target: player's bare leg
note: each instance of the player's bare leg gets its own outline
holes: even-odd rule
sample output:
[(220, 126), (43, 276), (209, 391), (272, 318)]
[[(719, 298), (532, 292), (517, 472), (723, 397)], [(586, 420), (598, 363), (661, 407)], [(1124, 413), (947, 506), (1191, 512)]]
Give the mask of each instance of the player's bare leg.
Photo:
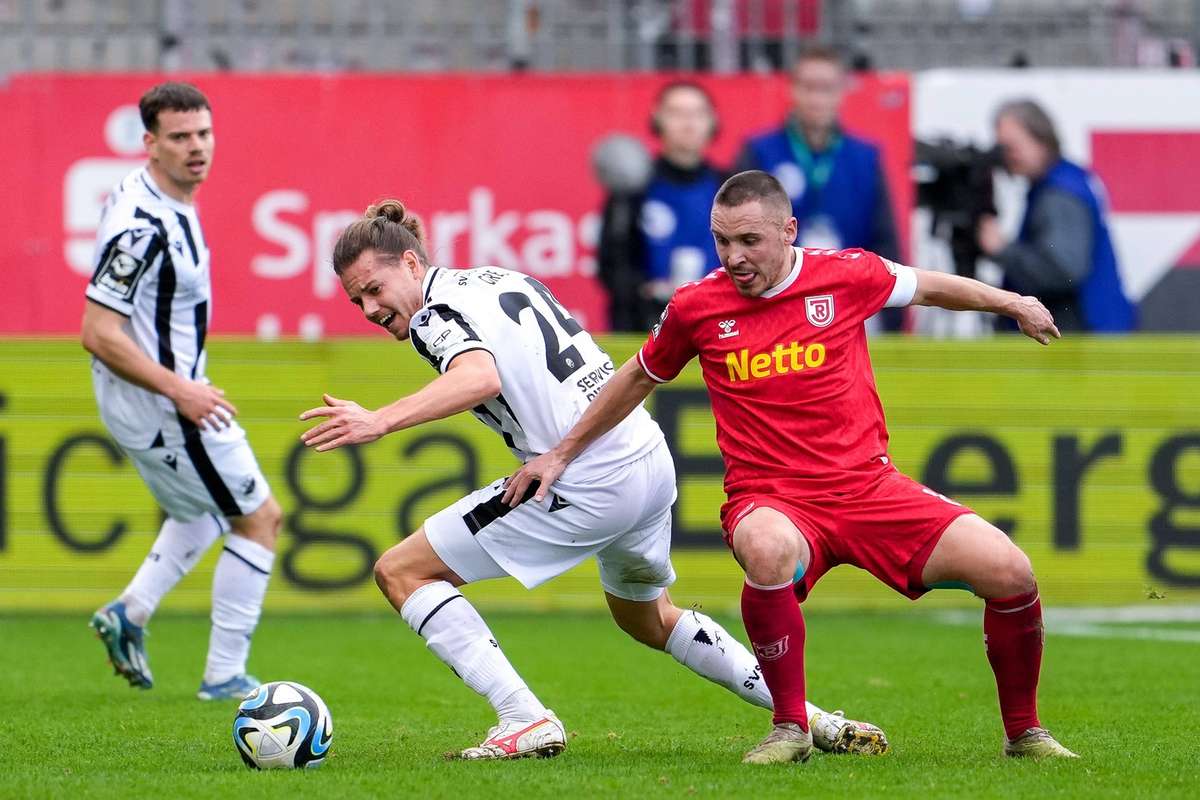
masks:
[(747, 575), (742, 594), (743, 622), (774, 701), (774, 729), (761, 743), (746, 754), (744, 763), (776, 763), (807, 760), (813, 747), (806, 707), (803, 656), (805, 633), (803, 616), (794, 593), (794, 580), (809, 564), (811, 556), (807, 541), (787, 517), (774, 509), (761, 507), (744, 516), (733, 532), (733, 552)]
[(458, 755), (466, 759), (500, 759), (530, 756), (556, 756), (566, 748), (565, 732), (560, 721), (535, 696), (504, 655), (491, 631), (471, 604), (456, 588), (465, 582), (436, 555), (422, 528), (384, 553), (375, 566), (375, 579), (380, 589), (413, 630), (425, 639), (428, 647), (472, 689), (487, 699), (500, 719), (479, 746), (465, 749)]
[[(768, 709), (773, 709), (772, 699), (756, 659), (740, 641), (733, 637), (718, 623), (696, 610), (683, 610), (674, 605), (665, 590), (656, 600), (642, 602), (623, 599), (606, 592), (605, 597), (615, 622), (634, 639), (652, 648), (665, 651), (693, 672), (731, 691), (747, 702)], [(878, 754), (885, 752), (888, 745), (884, 732), (872, 724), (848, 719), (840, 712), (827, 712), (806, 701), (807, 716), (812, 724), (813, 745), (824, 751), (837, 753)]]
[(927, 587), (947, 582), (965, 583), (985, 601), (984, 636), (988, 659), (996, 678), (1000, 705), (1006, 736), (1004, 751), (1007, 755), (1030, 757), (1077, 757), (1058, 742), (1042, 727), (1038, 717), (1036, 697), (1044, 640), (1040, 599), (1029, 559), (1004, 533), (976, 515), (965, 515), (957, 518), (949, 525), (932, 552), (923, 570), (922, 579)]
[(282, 509), (273, 496), (269, 497), (251, 514), (228, 518), (232, 531), (227, 535), (213, 575), (212, 594), (212, 625), (204, 675), (197, 696), (203, 700), (240, 699), (259, 686), (259, 681), (247, 672), (247, 662), (253, 633), (260, 619), (262, 606), (274, 561), (274, 552), (282, 519)]

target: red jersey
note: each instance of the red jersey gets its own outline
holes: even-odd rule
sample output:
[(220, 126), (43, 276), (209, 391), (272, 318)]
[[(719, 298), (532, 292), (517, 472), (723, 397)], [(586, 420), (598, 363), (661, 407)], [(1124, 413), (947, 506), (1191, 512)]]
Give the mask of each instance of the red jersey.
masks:
[[(864, 321), (888, 304), (907, 305), (915, 288), (915, 274), (872, 253), (856, 249), (841, 251), (796, 248), (796, 264), (786, 280), (758, 298), (742, 297), (722, 268), (678, 290), (637, 356), (648, 376), (661, 383), (672, 379), (698, 354), (716, 422), (717, 442), (726, 466), (726, 495), (767, 489), (805, 495), (856, 489), (892, 467), (887, 456), (888, 434), (870, 363)], [(907, 285), (897, 286), (897, 273), (904, 269)]]

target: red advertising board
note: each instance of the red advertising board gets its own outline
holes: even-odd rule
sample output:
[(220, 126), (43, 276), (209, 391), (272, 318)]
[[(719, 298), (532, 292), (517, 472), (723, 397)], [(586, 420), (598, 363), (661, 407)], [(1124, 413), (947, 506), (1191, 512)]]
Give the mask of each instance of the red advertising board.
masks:
[[(598, 212), (604, 194), (589, 168), (590, 150), (611, 131), (634, 132), (654, 147), (646, 122), (653, 96), (668, 78), (660, 75), (350, 77), (202, 75), (193, 79), (213, 103), (217, 144), (212, 175), (198, 196), (199, 212), (213, 257), (216, 333), (332, 335), (366, 333), (370, 328), (343, 298), (328, 261), (338, 231), (370, 202), (385, 195), (401, 198), (425, 219), (431, 260), (449, 266), (492, 264), (519, 269), (542, 278), (587, 325), (605, 330), (604, 293), (593, 278)], [(0, 88), (6, 143), (0, 151), (0, 177), (10, 199), (0, 219), (0, 333), (71, 333), (77, 329), (103, 195), (143, 159), (135, 101), (157, 76), (17, 76)], [(901, 74), (858, 79), (844, 107), (846, 126), (882, 145), (898, 219), (905, 219), (912, 198), (906, 171), (910, 156), (909, 79)], [(779, 123), (788, 105), (787, 83), (779, 76), (733, 76), (701, 80), (714, 94), (724, 126), (713, 153), (717, 163), (730, 163), (745, 136)]]

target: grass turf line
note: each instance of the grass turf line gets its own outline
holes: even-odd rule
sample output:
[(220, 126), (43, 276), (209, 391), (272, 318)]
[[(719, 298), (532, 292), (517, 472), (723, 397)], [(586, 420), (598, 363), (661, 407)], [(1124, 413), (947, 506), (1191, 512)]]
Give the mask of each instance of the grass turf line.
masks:
[[(294, 679), (320, 692), (336, 722), (332, 757), (314, 773), (253, 773), (242, 766), (229, 733), (236, 703), (203, 704), (194, 699), (208, 637), (207, 619), (160, 614), (147, 641), (157, 686), (149, 692), (133, 691), (111, 675), (83, 617), (0, 616), (3, 708), (8, 722), (0, 754), (0, 797), (211, 797), (226, 796), (447, 797), (646, 797), (818, 795), (872, 797), (1195, 797), (1200, 783), (1193, 738), (1197, 727), (1196, 644), (1057, 637), (1050, 631), (1041, 693), (1043, 722), (1084, 759), (1068, 763), (1021, 763), (999, 757), (1001, 734), (993, 684), (977, 629), (941, 625), (925, 614), (809, 614), (808, 681), (811, 700), (880, 723), (892, 739), (893, 751), (881, 758), (814, 756), (807, 765), (744, 767), (738, 759), (767, 731), (770, 717), (626, 637), (604, 616), (586, 614), (487, 614), (496, 636), (536, 693), (560, 715), (573, 739), (558, 759), (484, 764), (443, 761), (442, 753), (477, 743), (493, 720), (485, 702), (463, 686), (395, 616), (267, 616), (256, 637), (251, 669), (263, 680)], [(723, 619), (730, 631), (742, 634), (737, 620)]]

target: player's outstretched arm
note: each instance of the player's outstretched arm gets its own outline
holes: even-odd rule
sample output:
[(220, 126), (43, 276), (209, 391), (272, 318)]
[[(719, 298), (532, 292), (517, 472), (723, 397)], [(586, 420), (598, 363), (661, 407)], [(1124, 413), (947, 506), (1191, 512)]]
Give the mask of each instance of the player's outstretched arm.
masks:
[(1051, 338), (1062, 338), (1050, 313), (1037, 298), (999, 289), (973, 279), (929, 270), (914, 269), (917, 279), (917, 287), (911, 304), (938, 307), (950, 310), (966, 310), (985, 311), (1010, 317), (1016, 321), (1022, 333), (1044, 345), (1048, 345)]
[(355, 402), (323, 394), (324, 406), (307, 410), (300, 415), (301, 420), (322, 418), (326, 420), (302, 434), (301, 442), (322, 452), (346, 445), (369, 443), (389, 433), (453, 415), (474, 407), (497, 396), (501, 390), (501, 380), (492, 355), (484, 350), (472, 350), (459, 355), (452, 360), (446, 372), (417, 392), (372, 412)]
[(150, 391), (166, 396), (173, 402), (180, 414), (201, 428), (210, 428), (215, 431), (231, 425), (232, 416), (237, 414), (237, 410), (224, 396), (224, 391), (210, 384), (190, 380), (161, 365), (149, 357), (125, 331), (126, 318), (120, 313), (89, 300), (86, 304), (82, 325), (81, 341), (84, 347), (122, 378)]
[(528, 461), (510, 477), (502, 502), (514, 507), (521, 503), (529, 486), (535, 481), (541, 482), (533, 498), (540, 503), (567, 465), (593, 441), (612, 429), (630, 414), (650, 393), (658, 384), (645, 373), (635, 356), (627, 361), (607, 382), (569, 433), (551, 450)]

